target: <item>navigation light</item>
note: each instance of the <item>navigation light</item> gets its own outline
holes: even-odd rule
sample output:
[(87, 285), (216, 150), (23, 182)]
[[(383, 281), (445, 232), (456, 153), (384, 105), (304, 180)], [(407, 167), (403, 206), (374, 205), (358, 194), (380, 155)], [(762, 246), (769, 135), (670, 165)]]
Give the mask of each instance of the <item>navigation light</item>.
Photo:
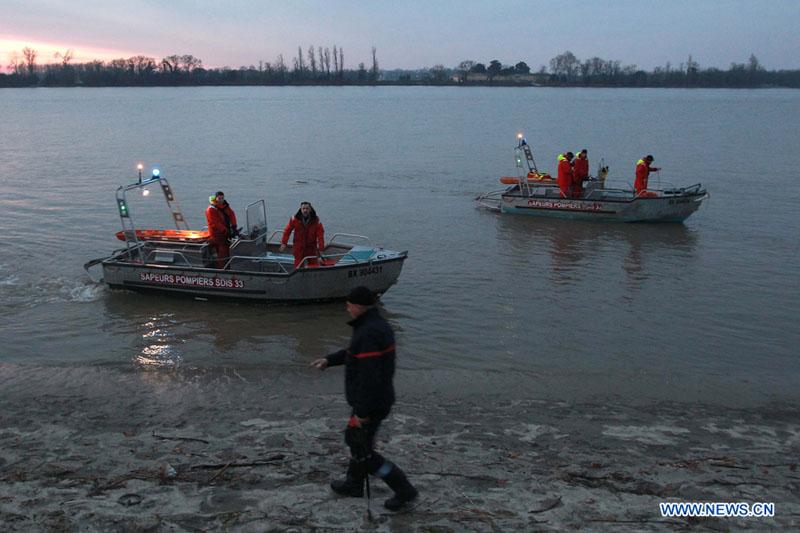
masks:
[(154, 168), (152, 171), (152, 177), (155, 178), (159, 176), (160, 175), (160, 171), (158, 168)]
[(146, 197), (147, 196), (148, 196), (150, 192), (148, 188), (145, 187), (142, 191), (142, 196)]

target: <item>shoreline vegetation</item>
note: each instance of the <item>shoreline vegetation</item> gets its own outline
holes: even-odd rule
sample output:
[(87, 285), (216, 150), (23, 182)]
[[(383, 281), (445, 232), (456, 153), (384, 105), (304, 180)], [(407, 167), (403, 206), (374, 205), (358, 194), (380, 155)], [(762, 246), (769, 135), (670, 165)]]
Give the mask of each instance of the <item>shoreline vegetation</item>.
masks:
[(486, 64), (467, 59), (451, 69), (440, 64), (430, 68), (385, 70), (379, 68), (376, 48), (372, 46), (370, 66), (360, 62), (356, 69), (346, 69), (343, 49), (334, 45), (332, 49), (320, 47), (298, 48), (297, 56), (288, 61), (280, 53), (274, 61), (259, 61), (257, 65), (238, 67), (204, 68), (202, 60), (191, 55), (173, 55), (158, 60), (152, 57), (140, 56), (103, 61), (97, 60), (84, 63), (73, 63), (73, 50), (54, 54), (54, 62), (39, 64), (39, 52), (29, 47), (9, 54), (8, 74), (0, 72), (0, 88), (61, 87), (154, 87), (177, 86), (436, 86), (513, 87), (736, 88), (800, 88), (800, 69), (765, 70), (753, 53), (746, 63), (732, 63), (727, 70), (711, 67), (703, 69), (690, 55), (686, 61), (674, 66), (668, 61), (665, 66), (646, 71), (634, 65), (622, 65), (619, 60), (605, 60), (598, 57), (581, 60), (568, 51), (558, 55), (534, 73), (524, 60), (508, 67), (495, 59)]

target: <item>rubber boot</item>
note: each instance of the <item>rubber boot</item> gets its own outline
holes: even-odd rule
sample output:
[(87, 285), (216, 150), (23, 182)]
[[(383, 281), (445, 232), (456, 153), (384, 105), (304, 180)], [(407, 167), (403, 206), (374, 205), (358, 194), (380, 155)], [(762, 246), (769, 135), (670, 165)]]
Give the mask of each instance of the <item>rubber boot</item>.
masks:
[(384, 504), (387, 509), (395, 511), (403, 507), (404, 505), (413, 500), (418, 496), (418, 491), (411, 484), (402, 470), (393, 464), (389, 463), (391, 467), (386, 475), (382, 476), (385, 483), (395, 492), (394, 496), (386, 500)]
[(352, 497), (363, 497), (364, 478), (357, 475), (358, 469), (358, 465), (352, 460), (351, 460), (348, 467), (345, 479), (332, 481), (330, 485), (334, 492), (340, 495)]

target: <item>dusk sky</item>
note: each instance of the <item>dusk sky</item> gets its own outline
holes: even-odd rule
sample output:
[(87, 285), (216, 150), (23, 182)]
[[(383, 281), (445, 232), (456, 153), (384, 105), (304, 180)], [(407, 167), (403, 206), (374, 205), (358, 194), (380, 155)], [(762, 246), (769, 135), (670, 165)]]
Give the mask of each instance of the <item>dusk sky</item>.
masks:
[(5, 72), (11, 53), (28, 46), (39, 52), (37, 63), (57, 62), (53, 53), (73, 49), (75, 62), (146, 55), (158, 59), (171, 55), (191, 54), (202, 60), (205, 67), (238, 67), (273, 61), (281, 53), (289, 66), (299, 47), (343, 47), (346, 69), (355, 69), (361, 61), (370, 66), (373, 45), (382, 69), (431, 67), (438, 64), (453, 68), (463, 60), (475, 60), (487, 64), (494, 58), (509, 66), (524, 60), (534, 71), (560, 53), (570, 49), (581, 61), (595, 56), (648, 70), (671, 62), (675, 68), (691, 54), (701, 67), (728, 68), (732, 62), (745, 63), (753, 53), (767, 70), (800, 68), (800, 0), (607, 0), (525, 0), (398, 0), (390, 2), (375, 0), (231, 0), (227, 2), (200, 0), (0, 0), (0, 64)]

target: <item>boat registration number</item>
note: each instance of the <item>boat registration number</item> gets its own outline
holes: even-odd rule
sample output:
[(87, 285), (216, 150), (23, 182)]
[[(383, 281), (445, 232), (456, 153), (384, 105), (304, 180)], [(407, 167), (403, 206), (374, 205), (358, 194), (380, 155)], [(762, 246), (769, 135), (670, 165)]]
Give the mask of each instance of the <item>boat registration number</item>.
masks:
[(382, 272), (382, 266), (378, 265), (379, 266), (374, 266), (366, 267), (355, 269), (348, 271), (348, 278), (353, 278), (366, 276), (374, 274), (378, 274)]

